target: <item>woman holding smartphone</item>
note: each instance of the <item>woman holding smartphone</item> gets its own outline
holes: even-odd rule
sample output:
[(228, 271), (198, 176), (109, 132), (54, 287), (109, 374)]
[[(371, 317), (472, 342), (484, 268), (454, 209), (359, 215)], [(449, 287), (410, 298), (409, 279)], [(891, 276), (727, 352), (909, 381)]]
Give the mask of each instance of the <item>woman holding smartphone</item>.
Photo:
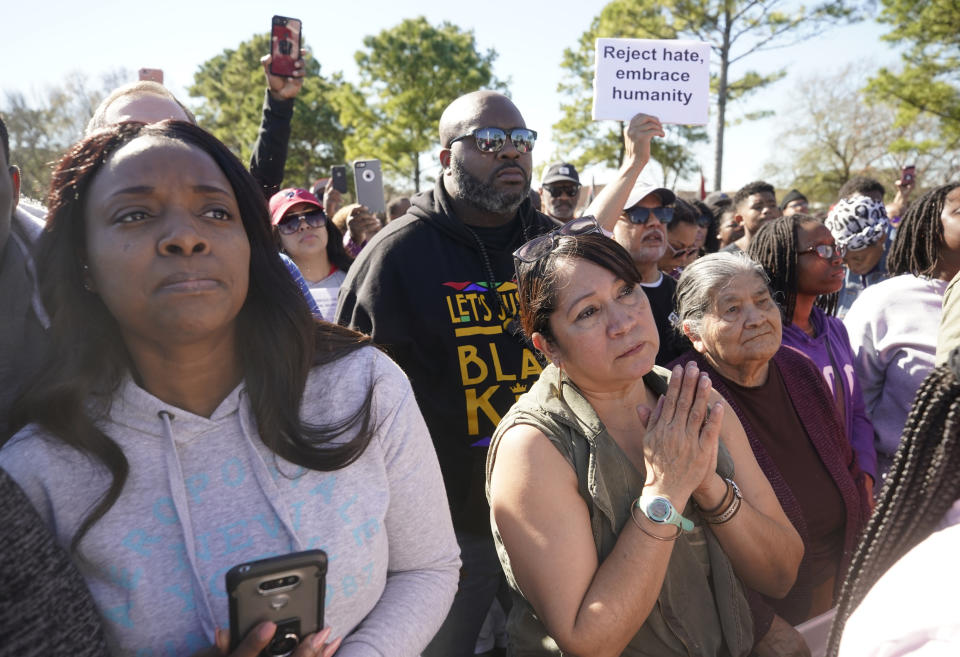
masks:
[[(405, 375), (361, 335), (330, 324), (316, 322), (277, 256), (263, 195), (241, 163), (217, 140), (191, 124), (166, 122), (153, 125), (123, 124), (92, 135), (66, 153), (55, 173), (48, 202), (50, 213), (37, 255), (44, 301), (51, 314), (52, 352), (44, 372), (29, 386), (14, 411), (14, 425), (23, 427), (0, 452), (0, 464), (20, 485), (60, 543), (72, 551), (100, 612), (113, 653), (189, 655), (222, 643), (228, 620), (224, 575), (233, 565), (303, 550), (322, 548), (328, 555), (325, 624), (331, 631), (305, 637), (297, 655), (418, 654), (441, 623), (455, 591), (459, 561), (436, 456)], [(255, 653), (270, 643), (274, 627), (264, 623), (245, 638), (240, 654)]]

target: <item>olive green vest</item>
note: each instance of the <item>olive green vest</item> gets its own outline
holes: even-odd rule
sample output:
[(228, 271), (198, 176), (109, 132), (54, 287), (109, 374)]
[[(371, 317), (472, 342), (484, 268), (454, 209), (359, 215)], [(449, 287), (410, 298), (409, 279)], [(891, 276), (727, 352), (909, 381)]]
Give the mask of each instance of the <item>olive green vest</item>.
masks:
[[(691, 503), (683, 513), (697, 524), (694, 530), (676, 539), (658, 599), (646, 621), (622, 653), (627, 656), (658, 657), (742, 657), (749, 653), (754, 639), (752, 618), (742, 587), (726, 555)], [(487, 463), (487, 494), (489, 499), (490, 473), (501, 436), (515, 424), (530, 424), (543, 432), (577, 472), (580, 491), (590, 510), (591, 526), (600, 563), (610, 554), (624, 525), (630, 521), (630, 508), (642, 491), (646, 473), (638, 472), (604, 427), (595, 411), (571, 381), (561, 374), (555, 366), (549, 365), (528, 393), (522, 396), (500, 422), (490, 444)], [(528, 602), (522, 597), (496, 525), (492, 528), (500, 560), (515, 599), (507, 624), (510, 657), (562, 655)], [(657, 367), (643, 379), (649, 388), (657, 394), (665, 393), (670, 374), (667, 370)], [(722, 476), (733, 479), (733, 460), (721, 441), (716, 471)]]

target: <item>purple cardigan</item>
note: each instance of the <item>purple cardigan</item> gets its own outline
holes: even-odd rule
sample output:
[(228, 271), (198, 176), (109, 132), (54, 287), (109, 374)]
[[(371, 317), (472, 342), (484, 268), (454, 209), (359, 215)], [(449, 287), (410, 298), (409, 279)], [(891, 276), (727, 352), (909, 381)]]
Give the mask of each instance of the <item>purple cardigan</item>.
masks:
[(794, 348), (808, 356), (821, 372), (830, 390), (834, 392), (833, 370), (830, 356), (832, 355), (838, 369), (842, 372), (840, 384), (844, 402), (846, 431), (850, 443), (857, 455), (857, 459), (861, 469), (877, 481), (877, 456), (874, 437), (874, 428), (866, 413), (861, 386), (855, 371), (854, 356), (846, 328), (841, 320), (827, 315), (821, 308), (814, 307), (811, 316), (811, 322), (818, 336), (812, 338), (793, 323), (783, 325), (783, 344)]
[[(864, 482), (865, 475), (859, 466), (854, 452), (846, 438), (834, 401), (818, 370), (810, 359), (788, 346), (781, 346), (771, 361), (771, 365), (778, 368), (796, 411), (820, 458), (839, 489), (846, 511), (844, 549), (836, 581), (835, 598), (838, 594), (851, 558), (870, 513), (868, 498)], [(723, 377), (698, 352), (688, 351), (667, 367), (694, 360), (700, 369), (709, 373), (714, 388), (730, 405), (742, 424), (757, 461), (770, 483), (785, 513), (799, 534), (805, 546), (808, 542), (808, 529), (798, 501), (757, 436), (758, 429), (748, 423), (742, 411), (733, 399)], [(755, 636), (759, 639), (768, 631), (774, 615), (773, 609), (759, 593), (748, 596), (755, 623)], [(803, 576), (805, 563), (801, 561), (798, 578)]]

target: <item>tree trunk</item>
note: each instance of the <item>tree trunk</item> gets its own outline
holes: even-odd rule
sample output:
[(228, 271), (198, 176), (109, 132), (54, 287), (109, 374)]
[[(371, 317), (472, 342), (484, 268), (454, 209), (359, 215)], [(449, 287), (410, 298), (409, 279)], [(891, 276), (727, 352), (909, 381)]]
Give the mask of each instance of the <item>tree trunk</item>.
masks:
[(722, 191), (723, 144), (725, 125), (725, 113), (730, 44), (731, 23), (729, 5), (725, 11), (725, 19), (721, 51), (720, 74), (718, 89), (718, 110), (715, 151), (714, 174), (714, 191)]
[(413, 156), (414, 162), (414, 183), (415, 193), (420, 193), (420, 183), (421, 169), (419, 159), (419, 152), (415, 152)]

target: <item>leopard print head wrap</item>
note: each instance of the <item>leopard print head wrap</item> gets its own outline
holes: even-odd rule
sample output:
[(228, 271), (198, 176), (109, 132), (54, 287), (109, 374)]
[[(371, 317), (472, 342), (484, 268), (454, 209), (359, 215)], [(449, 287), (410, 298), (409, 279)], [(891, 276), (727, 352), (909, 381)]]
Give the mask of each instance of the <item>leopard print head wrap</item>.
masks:
[(827, 216), (825, 224), (832, 234), (838, 246), (845, 246), (849, 250), (858, 250), (876, 243), (887, 231), (889, 222), (884, 205), (866, 196), (853, 196), (836, 203)]

